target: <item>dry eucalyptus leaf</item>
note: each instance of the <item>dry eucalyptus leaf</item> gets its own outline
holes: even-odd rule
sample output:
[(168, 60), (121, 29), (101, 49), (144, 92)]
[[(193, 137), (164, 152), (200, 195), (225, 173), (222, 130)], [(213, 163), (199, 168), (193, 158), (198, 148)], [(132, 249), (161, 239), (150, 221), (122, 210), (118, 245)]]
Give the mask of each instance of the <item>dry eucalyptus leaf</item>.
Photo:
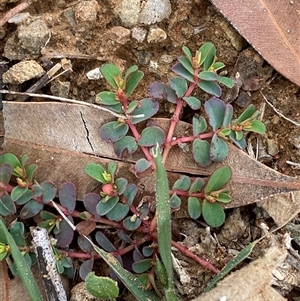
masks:
[(212, 2), (218, 9), (230, 22), (237, 30), (264, 58), (271, 65), (280, 73), (300, 87), (300, 38), (299, 13), (300, 5), (299, 1), (265, 0), (249, 0), (245, 1), (235, 0), (231, 0), (230, 3), (226, 0), (212, 0)]

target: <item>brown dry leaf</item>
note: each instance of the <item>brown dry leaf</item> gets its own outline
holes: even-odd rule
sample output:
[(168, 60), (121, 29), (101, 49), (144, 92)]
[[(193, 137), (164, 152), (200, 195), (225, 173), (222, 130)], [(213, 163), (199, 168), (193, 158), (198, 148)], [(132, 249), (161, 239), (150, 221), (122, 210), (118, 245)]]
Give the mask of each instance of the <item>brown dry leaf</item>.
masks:
[(237, 30), (264, 58), (271, 65), (280, 73), (299, 86), (300, 86), (300, 32), (299, 19), (300, 1), (276, 0), (246, 0), (248, 1), (233, 0), (229, 1), (225, 0), (212, 0), (212, 2), (218, 9), (232, 24)]
[(88, 236), (96, 227), (96, 223), (92, 221), (85, 220), (80, 222), (76, 225), (76, 230), (78, 231), (80, 235), (84, 236)]
[[(103, 123), (113, 119), (109, 114), (86, 106), (57, 103), (28, 103), (4, 102), (5, 138), (3, 148), (5, 152), (12, 152), (19, 156), (27, 153), (30, 163), (35, 163), (39, 166), (36, 176), (38, 181), (49, 179), (59, 185), (65, 181), (70, 181), (75, 184), (79, 192), (79, 200), (84, 194), (96, 189), (99, 183), (88, 177), (84, 172), (85, 165), (91, 162), (106, 164), (112, 160), (118, 160), (119, 175), (138, 185), (140, 193), (149, 192), (154, 193), (154, 175), (138, 179), (129, 171), (132, 164), (142, 155), (138, 153), (121, 161), (115, 154), (112, 145), (105, 142), (99, 137), (99, 128)], [(199, 176), (209, 176), (218, 166), (229, 165), (232, 169), (233, 176), (228, 185), (233, 199), (230, 203), (226, 204), (226, 208), (239, 207), (279, 193), (300, 190), (300, 182), (293, 178), (279, 173), (252, 159), (242, 151), (229, 143), (230, 152), (225, 161), (219, 164), (213, 164), (205, 168), (201, 168), (194, 162), (191, 150), (185, 154), (180, 148), (173, 148), (166, 163), (166, 168), (169, 173), (169, 180), (171, 184), (180, 177), (178, 173)], [(175, 132), (175, 136), (179, 137), (184, 133), (191, 130), (191, 125), (180, 121)], [(155, 119), (165, 129), (168, 125), (170, 120), (164, 119)]]

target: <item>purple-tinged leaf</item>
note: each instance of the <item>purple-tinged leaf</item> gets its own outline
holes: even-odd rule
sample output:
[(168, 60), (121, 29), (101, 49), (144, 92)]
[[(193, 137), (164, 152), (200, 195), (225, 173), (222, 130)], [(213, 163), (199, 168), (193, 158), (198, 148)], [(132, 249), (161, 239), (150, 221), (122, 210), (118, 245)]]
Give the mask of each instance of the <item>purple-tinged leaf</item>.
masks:
[(22, 208), (21, 212), (20, 213), (20, 217), (23, 219), (27, 219), (32, 217), (36, 215), (43, 209), (44, 206), (45, 205), (34, 200), (31, 200), (25, 204)]
[(211, 71), (203, 71), (198, 74), (198, 78), (202, 79), (200, 80), (211, 81), (216, 81), (218, 78), (217, 74), (215, 72)]
[(118, 203), (119, 199), (119, 197), (112, 197), (107, 200), (105, 199), (101, 199), (99, 203), (98, 203), (96, 207), (96, 211), (100, 216), (104, 216), (105, 215), (112, 210), (117, 203)]
[(32, 187), (32, 191), (34, 192), (34, 197), (38, 197), (42, 196), (43, 192), (43, 188), (38, 184), (34, 184)]
[(181, 76), (191, 82), (194, 82), (193, 74), (191, 74), (181, 63), (177, 63), (172, 67), (172, 71), (177, 74)]
[(173, 184), (172, 189), (172, 190), (187, 191), (189, 190), (191, 183), (191, 181), (189, 177), (184, 175), (182, 176)]
[(101, 91), (97, 96), (95, 102), (100, 104), (102, 105), (106, 105), (110, 106), (119, 104), (121, 102), (116, 99), (116, 94), (114, 92), (106, 91)]
[(127, 230), (132, 231), (136, 230), (141, 224), (141, 220), (135, 216), (130, 216), (126, 218), (123, 221), (123, 225)]
[(170, 102), (176, 104), (178, 98), (174, 90), (169, 86), (163, 83), (159, 82), (154, 82), (150, 84), (148, 90), (149, 95), (155, 99), (165, 99)]
[(10, 215), (16, 213), (16, 208), (14, 203), (10, 196), (7, 192), (4, 192), (0, 199), (0, 215), (5, 216)]
[(187, 90), (188, 86), (186, 80), (181, 77), (174, 77), (170, 79), (169, 83), (173, 90), (175, 90), (176, 94), (178, 98), (182, 98), (185, 94)]
[(154, 126), (150, 127), (146, 127), (142, 132), (141, 137), (138, 141), (138, 144), (141, 146), (145, 146), (150, 147), (156, 145), (156, 144), (161, 145), (164, 143), (165, 139), (165, 134), (163, 130), (159, 127), (157, 126)]
[(209, 94), (213, 95), (217, 97), (220, 97), (222, 93), (222, 90), (218, 84), (219, 83), (217, 83), (213, 81), (205, 81), (203, 80), (197, 83), (197, 84), (201, 89)]
[(235, 132), (231, 131), (229, 135), (229, 138), (241, 149), (245, 149), (246, 147), (246, 141), (244, 137), (241, 138), (243, 139), (237, 140), (236, 137)]
[(58, 195), (61, 205), (67, 209), (70, 214), (74, 211), (76, 204), (76, 198), (77, 192), (76, 188), (74, 184), (70, 182), (64, 182), (60, 187), (58, 193)]
[(144, 172), (152, 166), (151, 162), (145, 159), (146, 158), (142, 158), (140, 159), (135, 163), (135, 167), (134, 167), (136, 172), (138, 173), (142, 173)]
[(127, 202), (128, 205), (132, 205), (132, 203), (137, 193), (137, 186), (134, 184), (128, 184), (126, 187), (125, 191), (123, 192), (123, 196), (126, 198)]
[(227, 156), (229, 151), (226, 142), (221, 138), (219, 138), (216, 134), (212, 137), (210, 149), (211, 160), (214, 162), (222, 162)]
[(118, 88), (118, 84), (116, 81), (116, 80), (121, 78), (121, 74), (122, 75), (120, 71), (115, 65), (111, 64), (106, 64), (101, 67), (100, 68), (101, 73), (102, 73), (106, 80), (112, 87), (116, 89)]
[(224, 223), (225, 219), (225, 213), (222, 207), (216, 202), (211, 203), (206, 200), (205, 199), (202, 205), (202, 214), (205, 221), (209, 226), (214, 227), (218, 227), (222, 225)]
[(117, 188), (119, 195), (123, 194), (125, 190), (128, 183), (127, 179), (123, 178), (119, 178), (115, 180), (115, 184), (117, 187)]
[(234, 85), (234, 81), (230, 78), (222, 76), (218, 76), (218, 82), (224, 85), (229, 88), (232, 88)]
[(233, 108), (231, 104), (226, 104), (226, 106), (224, 116), (223, 122), (222, 126), (225, 127), (229, 125), (231, 123), (233, 115)]
[(146, 218), (150, 210), (150, 208), (149, 203), (142, 203), (142, 204), (137, 207), (139, 208), (137, 208), (140, 213), (139, 219), (140, 218), (142, 220)]
[(100, 137), (104, 140), (109, 143), (112, 143), (117, 141), (123, 137), (127, 134), (129, 128), (127, 124), (118, 122), (119, 121), (111, 121), (101, 126), (100, 131)]
[[(140, 106), (133, 111), (132, 114), (131, 122), (134, 124), (136, 124), (140, 122), (148, 119), (157, 113), (159, 108), (159, 104), (156, 100), (148, 98), (147, 98), (140, 100)], [(139, 115), (144, 115), (140, 117), (133, 117)]]
[(143, 254), (142, 254), (138, 248), (136, 247), (133, 252), (133, 260), (136, 261), (143, 260), (144, 258)]
[(198, 219), (200, 217), (201, 213), (201, 205), (199, 199), (195, 197), (189, 197), (188, 200), (188, 212), (191, 218), (196, 219)]
[(10, 181), (12, 174), (12, 166), (9, 164), (2, 164), (4, 165), (0, 165), (0, 183), (7, 185)]
[(82, 280), (86, 280), (85, 279), (90, 272), (92, 271), (94, 263), (94, 258), (90, 258), (90, 259), (84, 261), (81, 265), (79, 271), (79, 275)]
[(43, 191), (43, 195), (42, 199), (44, 204), (48, 203), (49, 202), (55, 198), (57, 190), (56, 186), (52, 182), (48, 181), (43, 181), (40, 186), (42, 187)]
[(198, 98), (191, 96), (187, 97), (183, 97), (183, 98), (188, 105), (194, 110), (196, 110), (200, 109), (201, 105), (201, 101)]
[(193, 117), (192, 121), (193, 125), (193, 136), (195, 136), (199, 135), (199, 134), (204, 132), (207, 128), (207, 124), (205, 118), (202, 116), (198, 117), (200, 118)]
[(131, 95), (142, 79), (144, 75), (143, 71), (137, 70), (136, 71), (130, 74), (126, 80), (126, 85), (125, 92), (127, 97)]
[(15, 173), (15, 168), (20, 167), (21, 167), (21, 163), (17, 157), (14, 154), (10, 153), (5, 153), (0, 155), (0, 160), (1, 164), (8, 164), (12, 166), (13, 174), (13, 175), (18, 176), (20, 175), (16, 172)]
[(207, 115), (209, 118), (209, 123), (212, 127), (214, 131), (215, 131), (222, 126), (224, 118), (226, 107), (225, 103), (221, 100), (217, 98), (213, 97), (208, 100), (204, 105), (205, 110)]
[(133, 263), (132, 268), (135, 273), (143, 273), (150, 269), (150, 268), (152, 265), (152, 260), (151, 258), (147, 258)]
[[(59, 231), (55, 236), (56, 240), (57, 238), (57, 243), (59, 248), (66, 248), (70, 245), (73, 240), (74, 235), (74, 231), (70, 226), (65, 220), (62, 220), (59, 224)], [(68, 216), (67, 218), (74, 224), (74, 222), (72, 216)]]
[(121, 231), (118, 231), (118, 237), (123, 241), (130, 244), (131, 243), (133, 243), (133, 241), (128, 234), (126, 234), (123, 230), (119, 230)]
[[(92, 253), (94, 250), (93, 246), (91, 244), (86, 238), (82, 236), (78, 236), (77, 241), (77, 243), (81, 250), (86, 253)], [(89, 235), (88, 237), (90, 238)]]
[(95, 235), (95, 239), (100, 247), (106, 251), (109, 252), (115, 252), (116, 250), (116, 248), (115, 247), (105, 235), (103, 232), (99, 231), (97, 231)]
[(208, 166), (211, 162), (210, 155), (210, 145), (206, 140), (196, 139), (193, 142), (193, 155), (194, 159), (200, 166), (204, 167)]
[(107, 213), (106, 217), (110, 220), (118, 222), (124, 219), (126, 215), (127, 215), (129, 211), (129, 207), (128, 204), (117, 203), (115, 207), (108, 213)]
[(149, 257), (152, 256), (152, 255), (154, 251), (153, 246), (145, 246), (142, 248), (142, 252), (145, 257)]
[(138, 145), (134, 137), (130, 136), (124, 136), (124, 137), (114, 143), (114, 150), (117, 156), (121, 158), (121, 157), (125, 157), (132, 154), (138, 149)]

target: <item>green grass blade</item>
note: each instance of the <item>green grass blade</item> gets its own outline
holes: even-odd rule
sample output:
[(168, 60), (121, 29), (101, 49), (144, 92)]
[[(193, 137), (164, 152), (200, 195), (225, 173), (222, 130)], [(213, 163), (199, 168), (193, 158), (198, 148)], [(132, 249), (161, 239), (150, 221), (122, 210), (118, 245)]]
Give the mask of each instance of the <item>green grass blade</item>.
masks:
[(12, 236), (8, 231), (1, 217), (0, 220), (0, 229), (5, 235), (7, 242), (9, 245), (11, 249), (11, 254), (14, 261), (18, 269), (20, 277), (32, 301), (43, 301), (43, 299), (40, 291), (28, 265), (25, 259), (21, 253)]
[(255, 245), (258, 241), (254, 241), (241, 250), (238, 255), (228, 262), (226, 266), (222, 269), (218, 275), (214, 277), (210, 283), (208, 285), (204, 292), (208, 292), (209, 291), (221, 280), (229, 273), (239, 264), (245, 259), (247, 258), (252, 251)]
[(166, 270), (168, 278), (168, 287), (165, 292), (166, 294), (167, 300), (175, 300), (177, 299), (173, 291), (173, 272), (171, 254), (171, 215), (169, 191), (169, 186), (166, 171), (162, 162), (162, 158), (161, 151), (158, 145), (157, 145), (153, 155), (156, 168), (156, 207), (157, 223), (158, 241), (159, 251), (161, 258)]

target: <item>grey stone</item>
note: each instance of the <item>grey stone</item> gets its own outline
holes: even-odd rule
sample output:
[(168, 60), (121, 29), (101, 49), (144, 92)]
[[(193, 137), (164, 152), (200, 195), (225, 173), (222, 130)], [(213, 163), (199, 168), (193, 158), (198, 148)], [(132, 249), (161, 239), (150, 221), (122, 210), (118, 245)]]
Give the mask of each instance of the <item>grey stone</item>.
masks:
[(144, 5), (139, 15), (139, 19), (138, 20), (140, 23), (149, 25), (152, 24), (162, 21), (164, 19), (169, 17), (171, 13), (171, 5), (169, 0), (148, 0)]
[(139, 15), (140, 9), (141, 3), (140, 5), (141, 0), (122, 0), (119, 5), (118, 4), (114, 10), (114, 13), (121, 19), (123, 26), (130, 28), (134, 27), (138, 22)]
[(48, 28), (46, 24), (41, 20), (37, 20), (27, 25), (23, 25), (19, 26), (18, 30), (18, 34), (19, 44), (25, 51), (31, 54), (37, 54), (40, 52), (41, 48), (45, 46), (48, 42), (51, 36), (51, 32)]
[(50, 89), (53, 95), (65, 98), (67, 98), (69, 94), (70, 88), (70, 82), (63, 82), (57, 79), (51, 82), (51, 86)]
[(63, 15), (67, 20), (72, 27), (76, 26), (75, 12), (74, 12), (72, 8), (67, 8), (67, 9), (63, 11)]
[(23, 61), (12, 66), (8, 71), (4, 73), (2, 77), (3, 83), (17, 84), (21, 84), (26, 81), (34, 78), (38, 78), (42, 76), (45, 72), (41, 66), (35, 61), (34, 60), (30, 60), (28, 61)]

